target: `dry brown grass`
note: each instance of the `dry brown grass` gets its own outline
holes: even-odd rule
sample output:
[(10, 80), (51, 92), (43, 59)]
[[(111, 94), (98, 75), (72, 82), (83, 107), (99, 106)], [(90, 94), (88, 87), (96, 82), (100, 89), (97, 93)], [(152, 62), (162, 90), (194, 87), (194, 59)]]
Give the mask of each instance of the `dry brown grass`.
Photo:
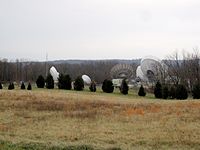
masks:
[(58, 90), (24, 91), (17, 90), (13, 91), (2, 90), (0, 93), (0, 140), (10, 141), (14, 143), (25, 142), (23, 143), (34, 142), (43, 143), (49, 145), (78, 145), (85, 144), (93, 146), (94, 148), (107, 149), (114, 147), (124, 149), (200, 149), (200, 101), (189, 100), (185, 101), (176, 101), (152, 100), (144, 98), (142, 99), (132, 96), (128, 96), (130, 97), (95, 93), (81, 92), (74, 92)]

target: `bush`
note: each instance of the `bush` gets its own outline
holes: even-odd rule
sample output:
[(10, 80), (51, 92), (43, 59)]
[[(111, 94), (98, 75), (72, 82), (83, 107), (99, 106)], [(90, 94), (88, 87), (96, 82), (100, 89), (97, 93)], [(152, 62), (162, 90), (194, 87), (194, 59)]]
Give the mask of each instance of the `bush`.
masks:
[(84, 88), (84, 82), (82, 78), (81, 77), (77, 77), (75, 80), (74, 85), (74, 90), (78, 91), (82, 91)]
[(162, 91), (162, 97), (163, 99), (167, 99), (169, 95), (169, 91), (167, 86), (165, 86)]
[(14, 84), (10, 82), (9, 87), (8, 85), (8, 90), (13, 90), (14, 88)]
[(125, 95), (129, 93), (128, 92), (129, 88), (127, 83), (125, 79), (123, 79), (120, 87), (120, 92)]
[(60, 89), (64, 89), (71, 90), (72, 86), (71, 88), (71, 77), (68, 75), (66, 75), (60, 74), (58, 80), (58, 88)]
[(110, 93), (112, 93), (114, 91), (114, 87), (112, 81), (110, 80), (105, 79), (103, 83), (102, 88), (103, 92)]
[(54, 82), (53, 78), (49, 73), (46, 79), (46, 88), (49, 89), (53, 89), (54, 87)]
[(156, 85), (154, 89), (154, 94), (156, 98), (162, 98), (162, 86), (159, 81), (156, 83)]
[(173, 86), (171, 86), (168, 93), (168, 97), (171, 99), (175, 99), (176, 97), (176, 88)]
[(146, 96), (146, 93), (144, 88), (142, 84), (138, 92), (139, 97), (140, 96)]
[(0, 81), (0, 89), (3, 89), (3, 87)]
[(197, 85), (194, 85), (192, 92), (193, 99), (200, 99), (200, 84), (195, 84)]
[(40, 88), (44, 88), (45, 84), (45, 80), (43, 76), (41, 75), (39, 75), (36, 81), (37, 87)]
[(21, 84), (21, 89), (24, 90), (25, 89), (25, 85), (23, 81)]
[(91, 92), (96, 92), (96, 85), (95, 81), (92, 81), (89, 88)]
[(65, 85), (64, 80), (64, 76), (61, 72), (59, 75), (58, 82), (58, 88), (60, 89), (64, 89), (64, 83)]
[(178, 99), (183, 100), (188, 98), (188, 93), (186, 87), (183, 85), (178, 85), (176, 89), (176, 99)]
[(28, 90), (32, 90), (31, 82), (30, 84), (29, 82), (27, 89)]

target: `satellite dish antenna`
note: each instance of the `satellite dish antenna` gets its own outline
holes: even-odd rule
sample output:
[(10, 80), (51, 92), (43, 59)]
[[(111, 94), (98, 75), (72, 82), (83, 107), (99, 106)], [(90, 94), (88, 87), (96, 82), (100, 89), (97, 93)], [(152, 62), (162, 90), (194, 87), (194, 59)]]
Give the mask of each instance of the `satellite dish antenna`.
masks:
[(114, 66), (111, 70), (110, 74), (113, 79), (124, 79), (124, 78), (128, 79), (132, 78), (133, 74), (133, 69), (131, 65), (127, 64), (118, 64)]
[(58, 82), (59, 74), (54, 66), (53, 65), (50, 69), (50, 73), (53, 78), (54, 82)]
[(162, 62), (158, 59), (154, 57), (148, 56), (141, 60), (141, 69), (145, 76), (152, 75), (154, 76), (155, 74), (155, 76), (159, 74), (160, 69), (162, 68), (161, 63)]
[(82, 78), (85, 84), (91, 84), (91, 80), (89, 76), (87, 75), (82, 75)]
[(163, 71), (166, 71), (167, 69), (166, 65), (160, 60), (157, 58), (152, 56), (148, 56), (144, 58), (141, 61), (140, 67), (139, 65), (136, 71), (137, 77), (138, 77), (143, 81), (149, 81), (151, 82), (156, 80), (157, 79), (161, 78), (162, 76)]
[(148, 79), (144, 74), (141, 69), (141, 66), (138, 66), (136, 70), (136, 77), (143, 81), (148, 81)]

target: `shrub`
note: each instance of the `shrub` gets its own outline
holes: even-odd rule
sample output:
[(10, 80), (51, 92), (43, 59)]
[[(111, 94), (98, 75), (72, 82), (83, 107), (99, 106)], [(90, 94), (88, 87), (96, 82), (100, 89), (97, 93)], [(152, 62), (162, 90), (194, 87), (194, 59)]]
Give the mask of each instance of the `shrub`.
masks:
[(65, 85), (64, 80), (64, 76), (61, 72), (59, 75), (58, 82), (58, 88), (60, 89), (64, 89), (64, 83)]
[(69, 76), (68, 74), (64, 76), (65, 85), (66, 85), (65, 89), (70, 90), (71, 90), (72, 86), (71, 83), (72, 81), (70, 75)]
[(21, 89), (24, 90), (25, 89), (25, 85), (23, 81), (21, 84)]
[(188, 98), (188, 93), (186, 87), (183, 85), (178, 85), (176, 89), (176, 99), (178, 99), (183, 100)]
[(146, 93), (144, 88), (142, 84), (138, 92), (139, 97), (140, 96), (146, 96)]
[(0, 81), (0, 89), (3, 89), (3, 87)]
[(13, 90), (14, 88), (14, 84), (10, 82), (9, 87), (8, 85), (8, 90)]
[(68, 75), (66, 75), (60, 74), (58, 80), (58, 88), (60, 89), (64, 89), (71, 90), (72, 86), (71, 88), (71, 77)]
[(193, 99), (200, 99), (200, 84), (195, 84), (197, 85), (194, 85), (192, 92)]
[(156, 83), (156, 85), (154, 89), (154, 94), (156, 98), (162, 98), (162, 86), (159, 81)]
[(89, 88), (91, 92), (96, 92), (96, 85), (95, 81), (92, 81)]
[(76, 78), (74, 84), (74, 90), (78, 91), (82, 91), (84, 88), (84, 81), (83, 80), (80, 76)]
[(55, 88), (54, 87), (54, 82), (53, 78), (49, 73), (46, 79), (46, 88), (51, 89)]
[(127, 83), (125, 79), (123, 79), (120, 87), (120, 92), (125, 95), (129, 93), (128, 92), (129, 88)]
[(30, 81), (27, 88), (27, 90), (32, 90), (32, 87)]
[(110, 80), (105, 79), (103, 83), (102, 88), (103, 92), (110, 93), (112, 93), (114, 91), (114, 87), (112, 81)]
[(176, 88), (173, 86), (171, 86), (168, 93), (168, 97), (171, 99), (175, 99), (176, 97)]
[(43, 76), (41, 75), (39, 75), (36, 81), (37, 87), (40, 88), (44, 88), (45, 84), (45, 80)]
[(167, 99), (169, 95), (169, 91), (167, 86), (164, 86), (164, 87), (162, 91), (162, 97), (163, 99)]

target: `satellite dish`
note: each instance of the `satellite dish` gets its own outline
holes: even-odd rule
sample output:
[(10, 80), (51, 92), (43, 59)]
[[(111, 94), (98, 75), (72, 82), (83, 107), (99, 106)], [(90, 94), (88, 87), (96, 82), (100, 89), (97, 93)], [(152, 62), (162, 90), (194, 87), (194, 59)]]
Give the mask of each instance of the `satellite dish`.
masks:
[(138, 66), (136, 70), (136, 77), (143, 81), (148, 81), (148, 79), (144, 74), (141, 69), (141, 66)]
[(82, 75), (82, 78), (85, 84), (91, 84), (91, 80), (89, 76), (87, 75)]
[(161, 78), (163, 73), (166, 72), (167, 68), (165, 64), (162, 61), (155, 57), (151, 56), (146, 56), (148, 57), (143, 58), (141, 61), (140, 67), (139, 65), (136, 71), (137, 77), (138, 77), (143, 81), (148, 81), (153, 82), (157, 79), (160, 79)]
[(58, 82), (59, 74), (54, 66), (53, 65), (50, 69), (50, 73), (53, 78), (54, 82)]
[(118, 64), (116, 65), (112, 68), (110, 73), (112, 78), (115, 79), (124, 79), (124, 78), (128, 79), (132, 78), (133, 74), (133, 69), (131, 65), (127, 64)]
[(161, 61), (158, 59), (157, 58), (148, 56), (141, 60), (141, 69), (145, 76), (157, 76), (162, 68)]

